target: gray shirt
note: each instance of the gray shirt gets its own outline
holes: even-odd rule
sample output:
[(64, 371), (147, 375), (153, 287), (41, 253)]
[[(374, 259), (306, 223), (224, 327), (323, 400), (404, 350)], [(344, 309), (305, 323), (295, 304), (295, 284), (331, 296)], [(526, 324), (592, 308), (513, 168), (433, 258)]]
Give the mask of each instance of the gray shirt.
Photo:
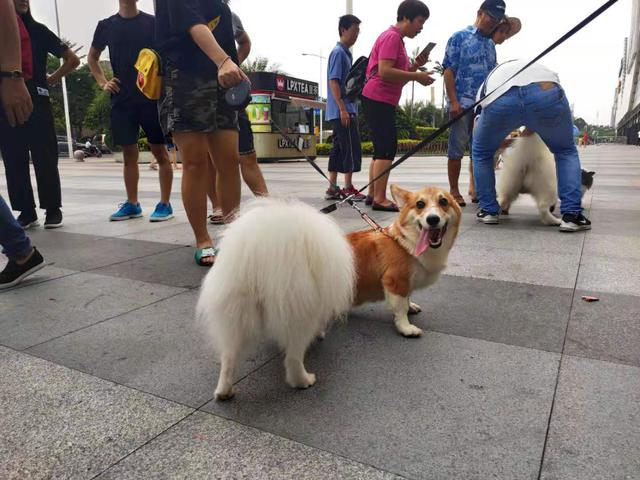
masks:
[(236, 13), (232, 12), (232, 25), (233, 29), (234, 37), (236, 41), (239, 41), (240, 37), (245, 33), (245, 31), (244, 27), (240, 18)]

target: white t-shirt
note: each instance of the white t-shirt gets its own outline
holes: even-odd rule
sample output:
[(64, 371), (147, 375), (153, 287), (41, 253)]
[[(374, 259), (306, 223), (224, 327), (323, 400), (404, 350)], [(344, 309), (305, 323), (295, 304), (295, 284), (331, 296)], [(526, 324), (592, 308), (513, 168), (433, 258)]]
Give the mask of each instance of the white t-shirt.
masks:
[(501, 64), (494, 69), (488, 76), (485, 82), (481, 87), (477, 95), (477, 100), (481, 99), (483, 95), (491, 93), (495, 88), (499, 89), (480, 104), (484, 109), (514, 86), (525, 86), (532, 83), (543, 82), (551, 82), (560, 84), (558, 74), (540, 64), (535, 63), (502, 86), (502, 84), (528, 63), (528, 60), (513, 60)]

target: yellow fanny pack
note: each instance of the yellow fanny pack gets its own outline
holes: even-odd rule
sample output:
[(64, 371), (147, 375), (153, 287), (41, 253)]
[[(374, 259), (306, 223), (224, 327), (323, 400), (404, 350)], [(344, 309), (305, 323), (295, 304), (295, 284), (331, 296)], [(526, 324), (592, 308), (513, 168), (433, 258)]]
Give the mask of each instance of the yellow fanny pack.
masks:
[(159, 100), (161, 96), (162, 82), (161, 59), (157, 52), (151, 49), (145, 48), (140, 51), (135, 67), (138, 73), (136, 83), (138, 88), (145, 96), (151, 100)]

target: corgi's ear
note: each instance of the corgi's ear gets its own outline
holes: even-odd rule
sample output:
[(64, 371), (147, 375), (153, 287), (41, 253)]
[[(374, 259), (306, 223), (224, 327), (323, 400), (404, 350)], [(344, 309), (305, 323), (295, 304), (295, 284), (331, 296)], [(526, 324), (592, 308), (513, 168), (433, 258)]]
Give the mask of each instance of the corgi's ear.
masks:
[(593, 177), (596, 173), (595, 171), (591, 171), (587, 172), (588, 175)]
[(403, 189), (394, 184), (393, 183), (390, 187), (391, 194), (396, 204), (399, 208), (403, 208), (409, 201), (411, 196), (411, 192)]

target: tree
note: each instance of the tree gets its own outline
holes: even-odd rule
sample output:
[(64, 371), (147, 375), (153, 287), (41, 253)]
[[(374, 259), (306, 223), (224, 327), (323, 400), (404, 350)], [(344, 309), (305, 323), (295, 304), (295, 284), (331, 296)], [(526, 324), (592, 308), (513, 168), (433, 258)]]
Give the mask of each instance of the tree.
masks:
[(247, 59), (240, 67), (246, 74), (258, 72), (269, 72), (278, 73), (284, 75), (288, 74), (284, 71), (283, 71), (280, 64), (276, 63), (270, 64), (268, 58), (260, 56), (258, 56), (254, 59)]
[(84, 123), (86, 128), (92, 129), (95, 133), (107, 133), (107, 144), (111, 147), (113, 147), (110, 129), (110, 119), (111, 105), (110, 94), (104, 91), (100, 91), (88, 107)]
[(586, 129), (588, 125), (586, 121), (582, 118), (577, 118), (573, 121), (576, 126), (581, 132), (585, 130)]
[(82, 136), (85, 119), (88, 110), (93, 101), (100, 92), (93, 78), (87, 65), (84, 65), (67, 76), (67, 83), (69, 102), (70, 117), (72, 129), (77, 137)]

